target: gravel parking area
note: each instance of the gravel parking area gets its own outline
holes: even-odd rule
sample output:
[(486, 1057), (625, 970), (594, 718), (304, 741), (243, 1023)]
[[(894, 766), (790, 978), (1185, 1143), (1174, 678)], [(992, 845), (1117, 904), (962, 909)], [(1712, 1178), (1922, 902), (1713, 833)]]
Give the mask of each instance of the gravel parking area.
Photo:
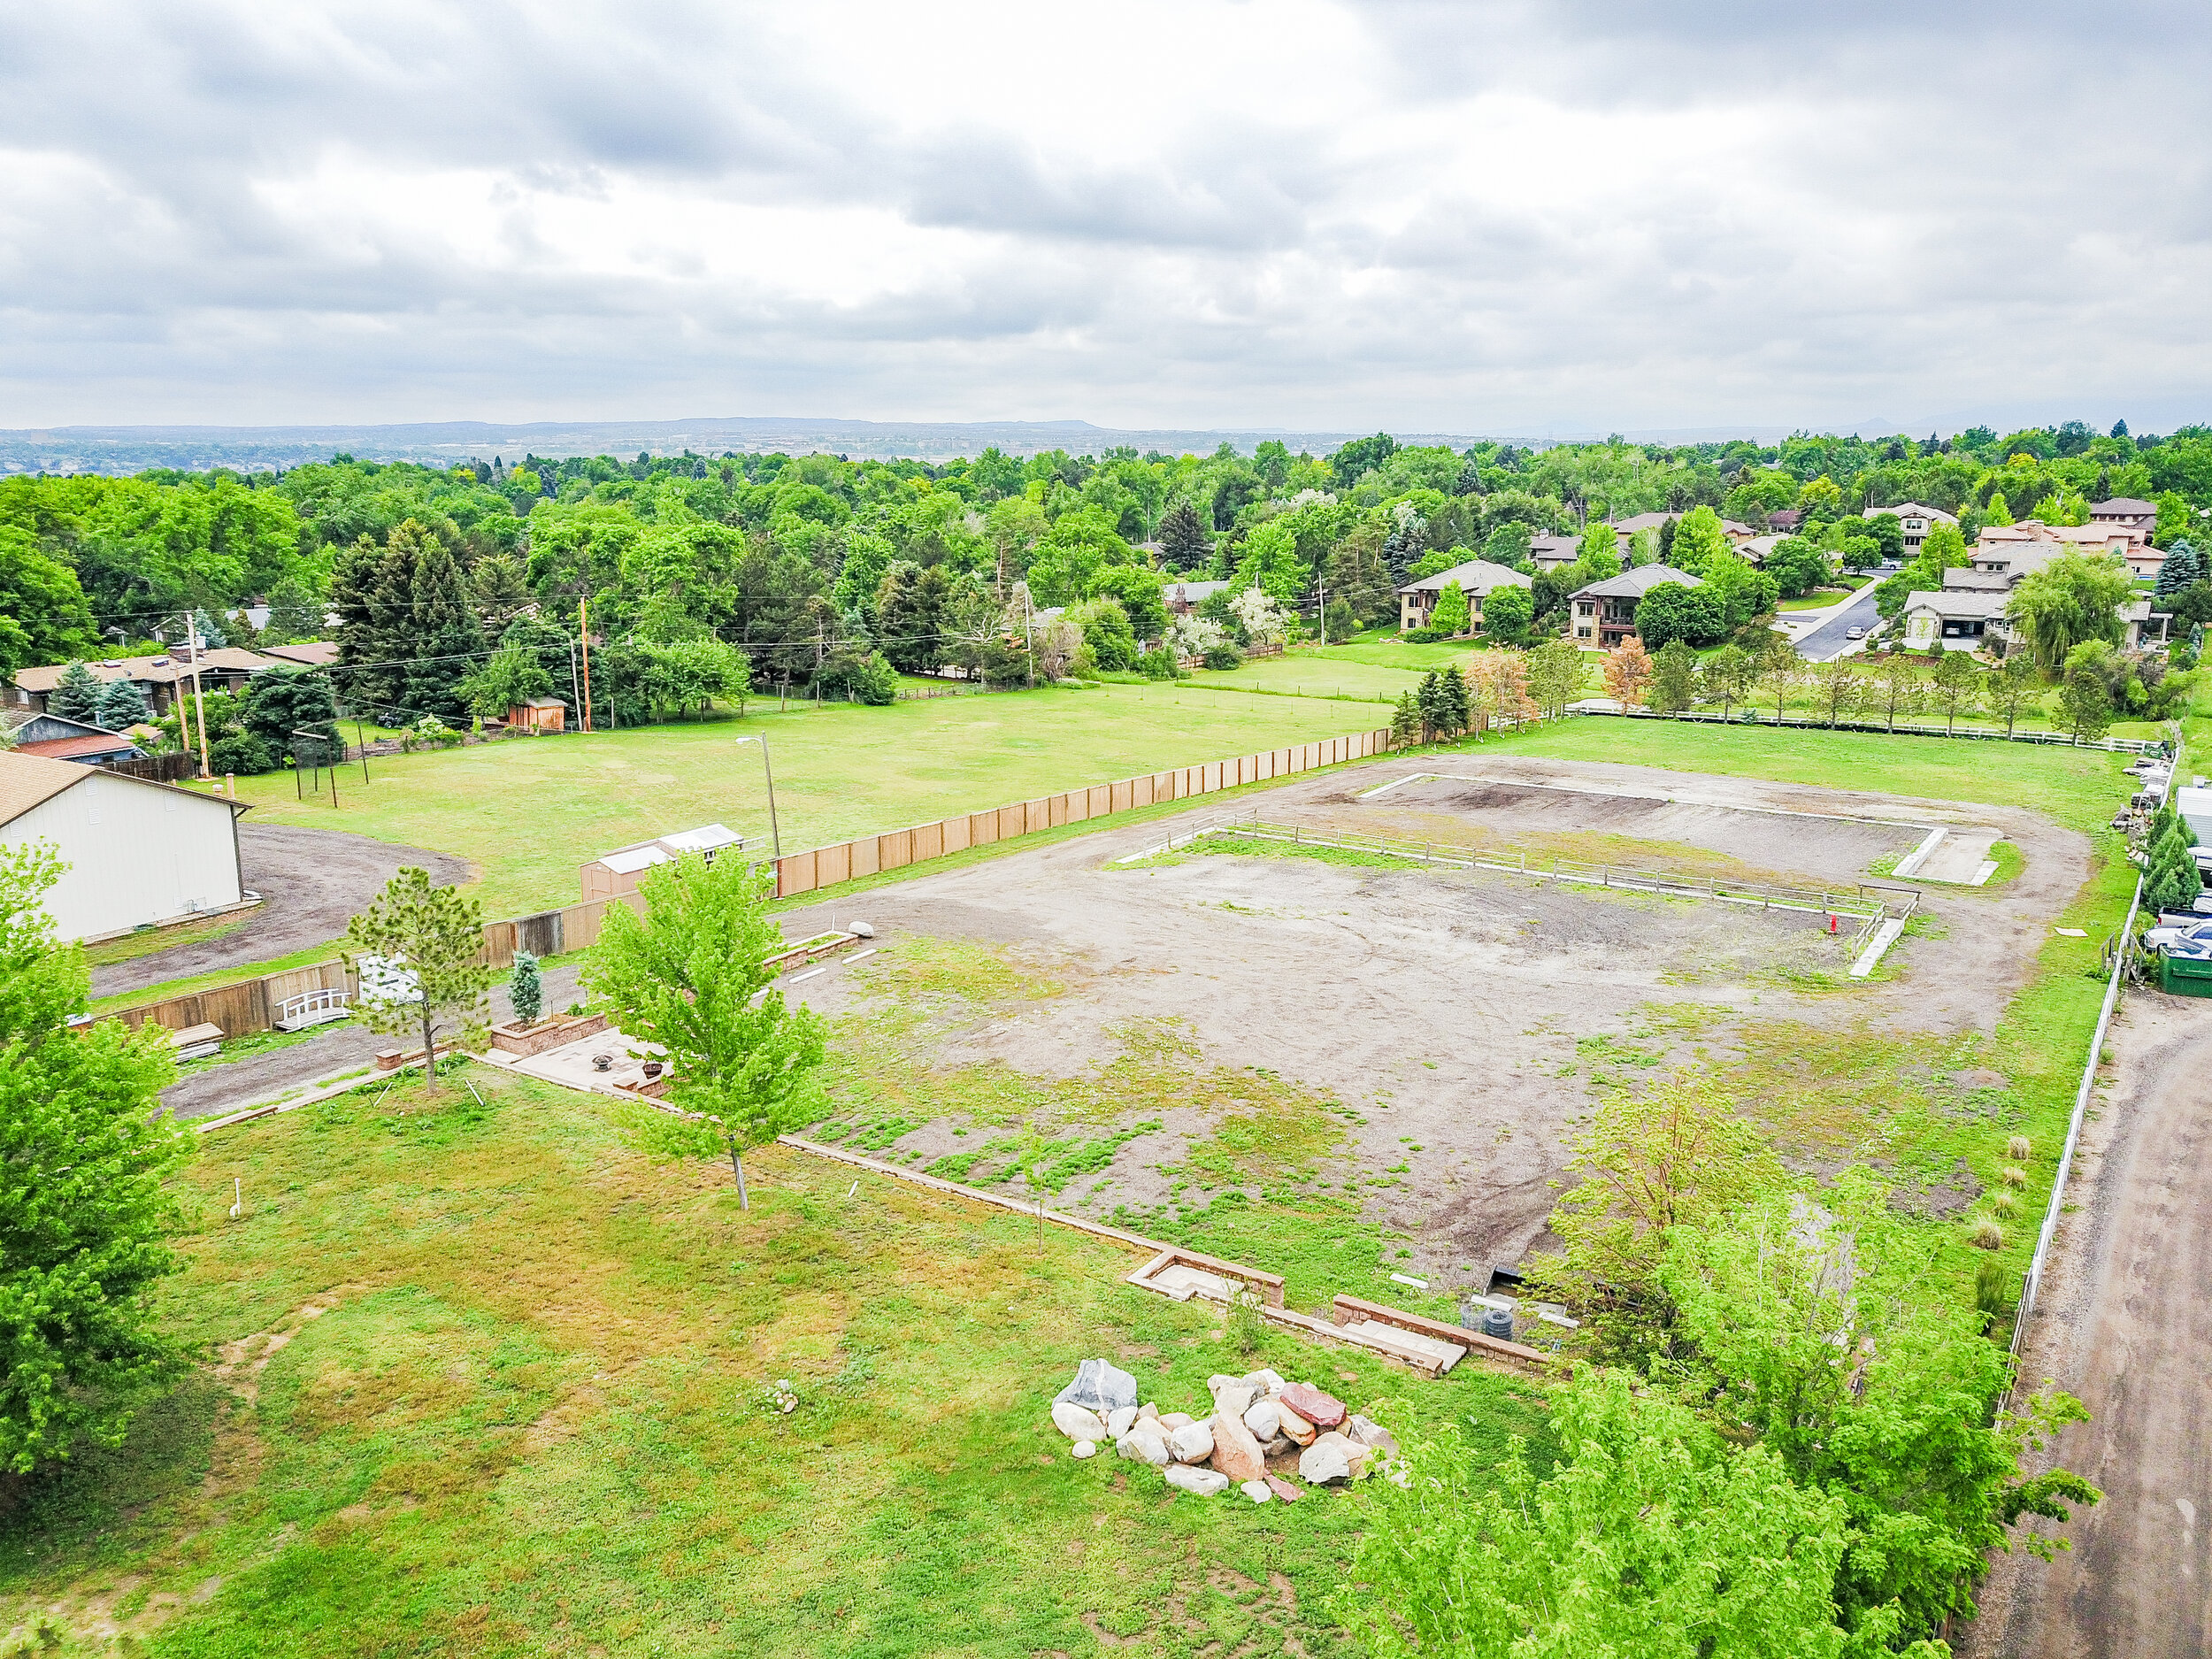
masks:
[(403, 866), (423, 866), (441, 885), (467, 881), (475, 874), (468, 861), (447, 854), (392, 844), (343, 832), (251, 823), (249, 818), (237, 826), (244, 887), (262, 894), (265, 902), (234, 931), (94, 968), (91, 990), (95, 999), (120, 995), (181, 979), (274, 959), (340, 937), (350, 918)]

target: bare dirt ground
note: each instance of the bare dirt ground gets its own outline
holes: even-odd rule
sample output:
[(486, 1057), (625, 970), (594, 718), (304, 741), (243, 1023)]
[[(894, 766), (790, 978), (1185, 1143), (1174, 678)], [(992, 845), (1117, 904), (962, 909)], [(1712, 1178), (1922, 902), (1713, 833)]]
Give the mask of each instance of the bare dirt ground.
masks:
[[(947, 1035), (942, 1064), (996, 1060), (1027, 1075), (1069, 1076), (1118, 1054), (1117, 1033), (1141, 1021), (1175, 1022), (1211, 1064), (1259, 1067), (1360, 1108), (1346, 1156), (1363, 1171), (1407, 1164), (1403, 1180), (1368, 1201), (1418, 1241), (1416, 1271), (1457, 1282), (1467, 1269), (1517, 1262), (1543, 1231), (1569, 1135), (1591, 1110), (1593, 1071), (1682, 1064), (1714, 1018), (1789, 1018), (1837, 1029), (1985, 1031), (2027, 972), (2051, 919), (2086, 877), (2087, 841), (2033, 814), (1610, 765), (1505, 759), (1480, 764), (1481, 780), (1407, 785), (1371, 801), (1359, 795), (1413, 770), (1401, 759), (1292, 785), (1248, 801), (1024, 851), (837, 902), (838, 916), (866, 915), (893, 948), (902, 933), (1014, 946), (1041, 975), (1062, 962), (1080, 968), (1081, 989)], [(2026, 872), (2001, 888), (1925, 888), (1930, 932), (1901, 941), (1882, 980), (1843, 987), (1847, 939), (1827, 938), (1816, 916), (1554, 885), (1516, 875), (1338, 866), (1309, 859), (1210, 856), (1116, 871), (1107, 863), (1254, 804), (1266, 819), (1443, 841), (1639, 849), (1647, 865), (1759, 872), (1798, 883), (1855, 885), (1874, 859), (1910, 849), (1936, 823), (1993, 826), (2024, 849)], [(1157, 1202), (1161, 1135), (1125, 1146), (1080, 1208)], [(864, 977), (835, 970), (795, 990), (831, 1015), (871, 1006)], [(941, 1124), (913, 1131), (897, 1147), (936, 1156), (953, 1145)], [(825, 905), (785, 918), (792, 934), (831, 919)]]
[(349, 919), (404, 865), (423, 866), (440, 885), (470, 880), (474, 872), (467, 861), (447, 854), (399, 846), (343, 832), (241, 822), (238, 832), (243, 885), (263, 895), (265, 902), (236, 930), (101, 966), (92, 972), (92, 995), (96, 998), (119, 995), (176, 979), (282, 956), (340, 937)]
[(2101, 1487), (2105, 1499), (2065, 1528), (2074, 1548), (2047, 1564), (2020, 1553), (2000, 1559), (1961, 1653), (1985, 1659), (2199, 1659), (2212, 1649), (2212, 1194), (2202, 1176), (2212, 1133), (2212, 1004), (2139, 991), (2130, 996), (2109, 1042), (2117, 1061), (2107, 1095), (2083, 1130), (2069, 1216), (2063, 1219), (2021, 1375), (2031, 1385), (2048, 1379), (2084, 1402), (2092, 1420), (2070, 1427), (2035, 1468), (2064, 1465)]

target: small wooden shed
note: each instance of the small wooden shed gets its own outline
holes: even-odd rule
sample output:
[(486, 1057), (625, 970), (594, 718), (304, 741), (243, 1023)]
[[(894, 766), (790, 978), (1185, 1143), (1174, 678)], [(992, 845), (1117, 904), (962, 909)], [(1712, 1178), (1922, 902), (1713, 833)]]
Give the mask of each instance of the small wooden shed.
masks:
[(513, 729), (557, 733), (565, 730), (566, 706), (560, 699), (536, 696), (510, 709), (505, 723)]
[(673, 833), (619, 849), (580, 866), (580, 884), (584, 902), (613, 898), (635, 891), (645, 872), (688, 854), (701, 855), (710, 862), (722, 850), (743, 848), (744, 838), (722, 825), (715, 824)]

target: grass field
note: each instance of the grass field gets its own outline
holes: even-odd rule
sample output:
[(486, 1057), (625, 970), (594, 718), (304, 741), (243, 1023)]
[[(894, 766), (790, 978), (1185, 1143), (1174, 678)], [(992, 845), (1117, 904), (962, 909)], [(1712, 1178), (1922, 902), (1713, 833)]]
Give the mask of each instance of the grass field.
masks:
[[(894, 1655), (1123, 1652), (1138, 1656), (1336, 1652), (1318, 1605), (1339, 1580), (1363, 1515), (1363, 1493), (1315, 1494), (1296, 1506), (1171, 1499), (1157, 1475), (1112, 1457), (1073, 1462), (1046, 1408), (1082, 1356), (1113, 1356), (1165, 1410), (1203, 1402), (1206, 1376), (1263, 1363), (1322, 1381), (1406, 1435), (1457, 1418), (1493, 1455), (1539, 1412), (1526, 1381), (1467, 1365), (1441, 1383), (1275, 1334), (1253, 1356), (1232, 1352), (1211, 1313), (1125, 1286), (1131, 1251), (776, 1148), (753, 1158), (753, 1210), (740, 1212), (726, 1166), (649, 1163), (603, 1102), (472, 1066), (482, 1110), (452, 1080), (434, 1104), (416, 1082), (381, 1102), (355, 1095), (209, 1137), (185, 1180), (200, 1220), (164, 1300), (171, 1323), (217, 1362), (146, 1415), (127, 1448), (29, 1487), (0, 1519), (0, 1632), (51, 1616), (98, 1653), (119, 1630), (156, 1655)], [(765, 1405), (779, 1379), (799, 1397), (789, 1416)], [(228, 1221), (233, 1177), (243, 1179), (246, 1215)]]
[(904, 703), (880, 709), (839, 706), (777, 714), (772, 702), (757, 701), (746, 718), (526, 741), (372, 759), (365, 787), (356, 766), (341, 780), (338, 810), (324, 800), (298, 803), (288, 773), (240, 780), (240, 797), (255, 804), (253, 821), (308, 824), (455, 853), (476, 864), (487, 916), (510, 916), (577, 902), (577, 866), (605, 851), (657, 834), (719, 820), (765, 846), (770, 830), (759, 748), (736, 744), (739, 735), (765, 734), (772, 749), (783, 848), (789, 851), (1134, 774), (1368, 729), (1385, 722), (1375, 710), (1308, 699), (1118, 685)]

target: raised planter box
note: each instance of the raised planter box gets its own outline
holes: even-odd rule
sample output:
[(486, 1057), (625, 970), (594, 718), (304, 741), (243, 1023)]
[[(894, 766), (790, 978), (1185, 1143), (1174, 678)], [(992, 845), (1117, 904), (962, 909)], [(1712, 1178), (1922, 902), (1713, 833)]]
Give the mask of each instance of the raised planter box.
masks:
[(563, 1016), (526, 1025), (511, 1023), (493, 1027), (491, 1037), (493, 1048), (503, 1052), (527, 1057), (605, 1031), (610, 1024), (610, 1015), (603, 1013), (581, 1016)]

